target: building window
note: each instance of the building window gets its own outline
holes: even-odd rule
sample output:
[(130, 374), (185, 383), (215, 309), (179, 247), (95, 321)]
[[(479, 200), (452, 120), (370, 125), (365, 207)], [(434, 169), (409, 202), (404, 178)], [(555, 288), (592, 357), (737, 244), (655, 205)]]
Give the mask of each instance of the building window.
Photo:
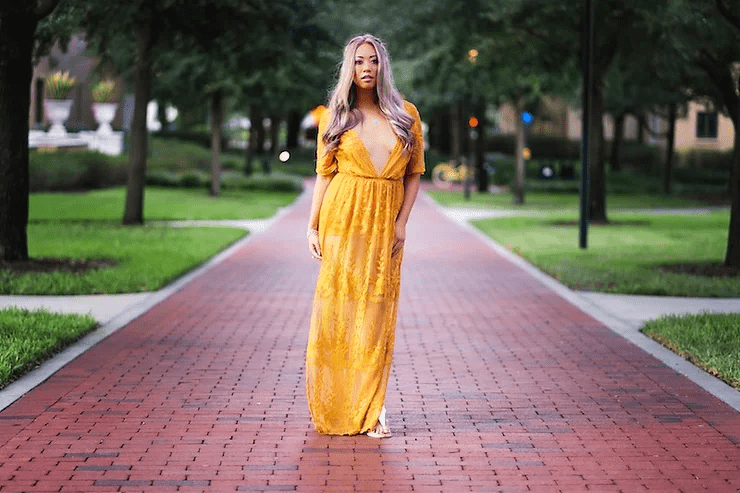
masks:
[(697, 127), (696, 134), (697, 138), (717, 139), (717, 126), (718, 116), (717, 112), (699, 112), (697, 115)]

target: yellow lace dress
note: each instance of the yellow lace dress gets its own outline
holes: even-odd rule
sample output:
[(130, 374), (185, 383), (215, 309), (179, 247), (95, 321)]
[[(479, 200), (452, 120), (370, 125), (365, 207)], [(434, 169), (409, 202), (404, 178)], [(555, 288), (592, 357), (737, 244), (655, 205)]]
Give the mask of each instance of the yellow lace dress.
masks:
[(375, 427), (384, 403), (394, 347), (402, 254), (391, 255), (396, 220), (404, 198), (404, 175), (424, 172), (423, 136), (418, 111), (411, 103), (405, 102), (405, 108), (414, 119), (412, 130), (416, 142), (411, 152), (404, 152), (402, 142), (399, 138), (381, 173), (377, 172), (363, 143), (352, 128), (341, 136), (339, 145), (326, 157), (321, 139), (327, 124), (329, 114), (324, 114), (319, 125), (317, 152), (317, 175), (334, 175), (324, 196), (319, 215), (319, 235), (323, 260), (317, 282), (306, 356), (306, 383), (309, 408), (315, 428), (319, 433), (337, 435), (352, 435), (364, 433)]

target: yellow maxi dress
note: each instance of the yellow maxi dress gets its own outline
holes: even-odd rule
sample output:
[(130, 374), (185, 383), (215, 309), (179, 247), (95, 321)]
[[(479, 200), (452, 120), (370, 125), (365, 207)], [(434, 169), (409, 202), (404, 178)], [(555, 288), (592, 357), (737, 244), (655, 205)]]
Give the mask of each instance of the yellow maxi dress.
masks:
[(309, 408), (315, 428), (319, 433), (337, 435), (352, 435), (364, 433), (376, 426), (384, 401), (392, 362), (400, 285), (400, 272), (403, 252), (391, 255), (396, 220), (404, 198), (404, 175), (424, 172), (423, 136), (418, 110), (410, 103), (404, 102), (406, 111), (413, 117), (414, 148), (404, 153), (402, 142), (399, 138), (381, 173), (377, 172), (361, 139), (352, 128), (341, 136), (339, 145), (326, 156), (321, 138), (328, 122), (327, 111), (319, 123), (317, 154), (317, 175), (333, 175), (322, 202), (319, 219), (319, 239), (323, 257), (317, 283), (306, 355), (306, 383)]

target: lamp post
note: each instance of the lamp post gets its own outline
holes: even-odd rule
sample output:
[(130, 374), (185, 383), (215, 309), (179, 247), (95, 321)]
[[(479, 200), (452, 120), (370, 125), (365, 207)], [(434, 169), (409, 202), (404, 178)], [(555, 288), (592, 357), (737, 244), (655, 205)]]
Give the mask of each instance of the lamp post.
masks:
[(589, 132), (592, 102), (593, 72), (592, 68), (594, 35), (593, 31), (594, 9), (593, 0), (585, 0), (583, 23), (582, 44), (583, 76), (583, 104), (581, 155), (582, 161), (580, 211), (579, 248), (586, 249), (590, 208), (589, 187)]

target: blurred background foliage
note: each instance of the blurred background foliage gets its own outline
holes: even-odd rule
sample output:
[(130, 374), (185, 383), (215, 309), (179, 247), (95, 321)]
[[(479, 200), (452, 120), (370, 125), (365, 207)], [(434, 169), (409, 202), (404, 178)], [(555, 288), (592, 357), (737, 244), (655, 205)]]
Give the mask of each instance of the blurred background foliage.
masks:
[[(538, 114), (544, 97), (557, 97), (578, 108), (580, 95), (580, 47), (583, 1), (561, 2), (538, 0), (343, 1), (333, 0), (274, 1), (267, 6), (255, 1), (215, 0), (188, 2), (172, 0), (123, 1), (115, 13), (103, 0), (62, 0), (54, 13), (41, 22), (38, 31), (39, 50), (78, 31), (86, 33), (90, 54), (100, 59), (100, 71), (122, 75), (129, 92), (133, 90), (133, 73), (137, 26), (146, 20), (154, 25), (151, 95), (162, 109), (171, 104), (179, 109), (179, 116), (172, 122), (160, 111), (162, 126), (154, 151), (148, 153), (147, 175), (179, 172), (208, 169), (214, 158), (185, 144), (177, 152), (173, 143), (158, 157), (167, 140), (210, 146), (209, 100), (217, 91), (224, 97), (227, 121), (242, 116), (251, 119), (251, 129), (238, 132), (225, 129), (219, 140), (227, 153), (218, 158), (225, 169), (249, 173), (281, 166), (277, 157), (283, 149), (291, 150), (297, 174), (308, 175), (310, 153), (299, 144), (316, 138), (299, 126), (307, 111), (325, 102), (335, 76), (344, 42), (355, 34), (370, 32), (385, 40), (392, 57), (397, 84), (404, 96), (416, 104), (429, 126), (428, 167), (473, 154), (480, 174), (497, 185), (510, 184), (515, 176), (516, 137), (500, 133), (496, 123), (485, 118), (503, 104), (513, 103)], [(703, 98), (727, 115), (736, 110), (711, 71), (740, 59), (737, 30), (722, 16), (714, 0), (676, 0), (668, 8), (644, 1), (603, 0), (597, 6), (596, 73), (600, 108), (618, 120), (630, 114), (644, 121), (647, 114), (665, 114), (692, 99)], [(724, 171), (726, 186), (712, 189), (728, 196), (733, 152), (696, 149), (676, 155), (661, 147), (616, 136), (599, 147), (596, 166), (603, 170), (607, 184), (627, 182), (637, 174), (657, 179), (670, 172), (668, 183), (657, 187), (667, 193), (672, 182), (716, 183)], [(125, 181), (121, 162), (99, 156), (83, 158), (74, 153), (54, 171), (58, 159), (32, 154), (32, 190), (107, 186)], [(543, 167), (555, 162), (556, 178), (577, 178), (581, 144), (562, 136), (531, 134), (527, 143), (534, 160), (526, 164), (528, 178), (537, 177)], [(475, 113), (481, 120), (480, 142), (471, 141), (466, 116)], [(575, 189), (553, 181), (533, 185), (540, 188)], [(736, 6), (724, 3), (732, 16), (738, 14)], [(701, 170), (693, 172), (673, 172), (673, 168)], [(77, 178), (62, 177), (70, 169)], [(239, 140), (243, 153), (232, 147)], [(111, 168), (110, 177), (98, 170)], [(144, 19), (142, 6), (152, 18)], [(498, 174), (483, 173), (484, 166)]]

